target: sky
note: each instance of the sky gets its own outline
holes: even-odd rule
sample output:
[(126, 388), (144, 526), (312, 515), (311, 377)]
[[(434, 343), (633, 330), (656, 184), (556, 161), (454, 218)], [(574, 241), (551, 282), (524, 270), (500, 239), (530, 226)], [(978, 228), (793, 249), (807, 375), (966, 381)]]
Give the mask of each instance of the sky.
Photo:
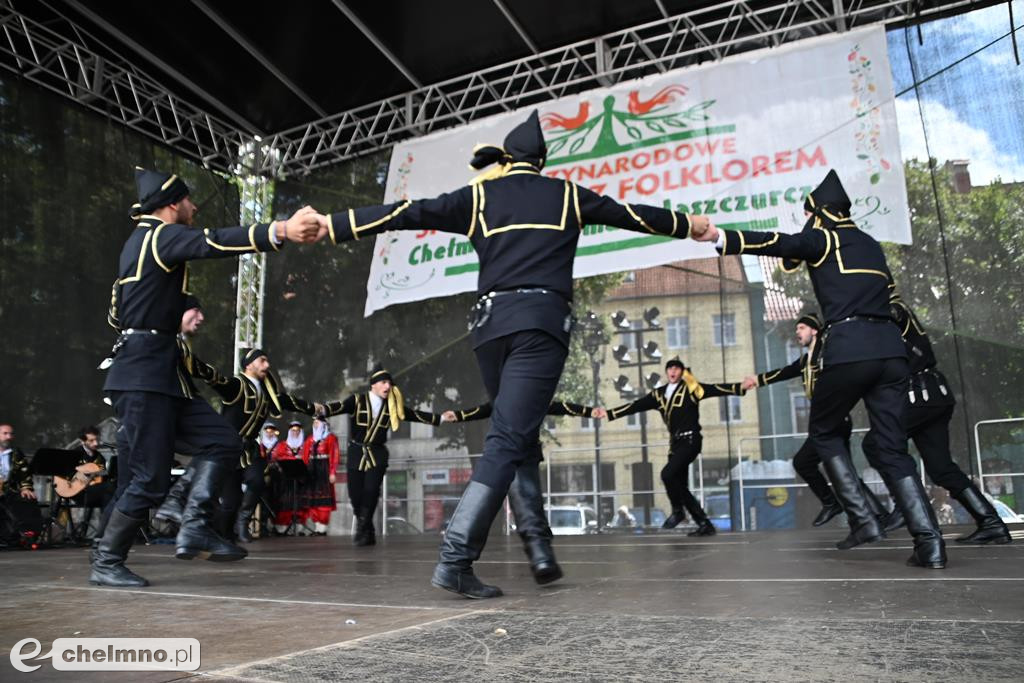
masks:
[[(1009, 36), (919, 86), (921, 107), (913, 90), (897, 98), (896, 105), (903, 159), (926, 159), (925, 130), (931, 147), (931, 154), (941, 162), (952, 159), (967, 159), (973, 185), (981, 185), (996, 181), (1024, 181), (1024, 67), (1016, 64)], [(1008, 6), (1004, 3), (992, 7), (922, 25), (923, 44), (919, 44), (916, 29), (889, 31), (888, 36), (889, 57), (892, 69), (894, 90), (898, 93), (913, 84), (907, 47), (908, 43), (919, 81), (1009, 32), (1010, 26)], [(1024, 0), (1013, 0), (1014, 20), (1018, 27), (1024, 25)], [(1018, 46), (1024, 59), (1024, 30), (1017, 30)]]

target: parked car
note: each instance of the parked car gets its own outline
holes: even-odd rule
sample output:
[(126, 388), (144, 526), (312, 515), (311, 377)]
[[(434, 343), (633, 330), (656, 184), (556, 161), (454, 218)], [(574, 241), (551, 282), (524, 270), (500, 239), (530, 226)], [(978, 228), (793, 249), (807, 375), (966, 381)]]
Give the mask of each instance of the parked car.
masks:
[(597, 532), (597, 518), (594, 509), (588, 506), (557, 506), (545, 506), (552, 533), (556, 535), (582, 535)]
[[(656, 507), (649, 508), (650, 520), (647, 528), (660, 528), (667, 518), (666, 513)], [(644, 527), (643, 521), (644, 515), (644, 507), (631, 507), (630, 512), (636, 520), (636, 527)]]

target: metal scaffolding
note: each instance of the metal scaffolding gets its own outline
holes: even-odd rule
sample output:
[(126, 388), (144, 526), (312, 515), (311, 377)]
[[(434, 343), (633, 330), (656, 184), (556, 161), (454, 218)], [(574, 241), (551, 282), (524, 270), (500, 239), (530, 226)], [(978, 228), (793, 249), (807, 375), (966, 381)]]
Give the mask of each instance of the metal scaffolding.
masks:
[[(236, 372), (241, 371), (240, 358), (242, 349), (262, 347), (263, 317), (263, 308), (266, 274), (266, 253), (248, 253), (239, 257), (236, 290), (236, 317), (234, 335), (234, 360)], [(273, 155), (273, 151), (257, 139), (240, 148), (240, 164), (236, 169), (240, 201), (240, 224), (246, 225), (272, 220), (271, 210), (273, 195), (273, 182), (267, 177), (244, 173), (246, 168), (256, 168), (262, 155)]]
[(21, 14), (7, 0), (0, 7), (0, 26), (4, 34), (0, 46), (0, 66), (48, 90), (52, 91), (161, 143), (213, 169), (230, 172), (237, 163), (237, 150), (252, 137), (252, 131), (226, 121), (201, 109), (170, 90), (127, 60), (117, 55), (83, 30), (76, 30), (76, 39), (70, 40), (60, 33)]
[(924, 9), (919, 2), (903, 0), (730, 0), (557, 48), (425, 86), (273, 134), (267, 140), (281, 155), (275, 160), (266, 159), (259, 172), (271, 175), (304, 173), (386, 147), (402, 140), (484, 117), (622, 81), (797, 40), (879, 22), (888, 24), (920, 19), (976, 5), (969, 0), (934, 2)]
[[(399, 141), (499, 113), (626, 80), (740, 53), (878, 22), (889, 24), (927, 19), (937, 15), (976, 7), (976, 0), (935, 0), (926, 4), (915, 0), (729, 0), (670, 16), (659, 2), (664, 18), (540, 53), (502, 3), (503, 14), (534, 51), (531, 55), (432, 84), (421, 84), (340, 0), (334, 2), (408, 78), (414, 89), (263, 137), (265, 144), (279, 153), (263, 156), (245, 172), (272, 177), (303, 173), (385, 148)], [(0, 44), (0, 66), (148, 136), (213, 169), (230, 172), (246, 162), (239, 152), (257, 133), (249, 123), (217, 101), (216, 96), (191, 85), (193, 101), (172, 92), (65, 17), (60, 20), (72, 25), (74, 40), (17, 12), (10, 0), (3, 0), (0, 16), (4, 39)], [(197, 100), (210, 104), (224, 116), (211, 115)], [(73, 0), (66, 0), (73, 7), (89, 15), (88, 8)], [(171, 65), (162, 65), (163, 72), (174, 75)], [(120, 40), (130, 43), (131, 38), (119, 33)]]

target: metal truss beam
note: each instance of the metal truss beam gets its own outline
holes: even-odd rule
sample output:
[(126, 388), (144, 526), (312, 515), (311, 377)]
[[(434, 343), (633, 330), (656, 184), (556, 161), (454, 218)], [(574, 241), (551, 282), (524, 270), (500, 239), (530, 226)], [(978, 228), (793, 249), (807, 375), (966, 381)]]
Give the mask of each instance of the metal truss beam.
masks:
[(197, 107), (168, 90), (158, 82), (103, 46), (87, 44), (88, 39), (82, 31), (72, 40), (18, 13), (8, 1), (0, 6), (0, 67), (40, 86), (61, 95), (170, 147), (210, 168), (230, 173), (237, 162), (239, 149), (252, 138), (251, 134)]
[(624, 80), (804, 38), (879, 22), (890, 23), (925, 19), (938, 14), (975, 7), (973, 0), (949, 0), (922, 7), (914, 0), (729, 0), (588, 40), (582, 41), (460, 76), (342, 112), (271, 135), (267, 141), (280, 155), (266, 158), (259, 172), (272, 176), (301, 174), (384, 148), (402, 140), (505, 111), (542, 102)]
[(332, 0), (387, 55), (414, 85), (414, 90), (341, 112), (265, 137), (262, 144), (274, 152), (253, 157), (258, 166), (247, 166), (239, 151), (259, 137), (231, 116), (232, 124), (183, 99), (75, 26), (73, 40), (17, 12), (10, 0), (0, 0), (0, 66), (166, 145), (212, 169), (273, 177), (303, 173), (385, 148), (407, 138), (617, 82), (808, 37), (870, 24), (925, 20), (941, 14), (978, 8), (978, 0), (932, 0), (925, 7), (917, 0), (727, 0), (584, 41), (580, 41), (425, 86), (356, 18), (343, 0)]

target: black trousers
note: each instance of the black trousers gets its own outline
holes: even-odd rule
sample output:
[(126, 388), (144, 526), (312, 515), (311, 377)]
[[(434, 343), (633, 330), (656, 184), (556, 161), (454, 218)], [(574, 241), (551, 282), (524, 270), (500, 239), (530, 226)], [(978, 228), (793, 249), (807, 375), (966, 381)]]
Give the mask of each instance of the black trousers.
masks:
[(870, 453), (866, 452), (869, 462), (882, 476), (884, 480), (893, 482), (916, 474), (916, 467), (907, 450), (907, 440), (903, 417), (909, 371), (906, 358), (891, 358), (862, 361), (825, 366), (819, 378), (811, 401), (809, 434), (811, 443), (816, 452), (823, 460), (841, 455), (849, 457), (849, 444), (843, 439), (845, 421), (857, 403), (863, 400), (868, 413), (872, 442), (875, 446)]
[(118, 486), (114, 506), (125, 515), (135, 518), (145, 517), (149, 509), (161, 505), (170, 487), (170, 471), (175, 451), (192, 457), (238, 459), (242, 446), (240, 438), (231, 425), (204, 400), (199, 398), (185, 399), (153, 392), (133, 391), (110, 391), (115, 412), (120, 422), (118, 433)]
[(519, 466), (528, 459), (537, 455), (540, 429), (559, 382), (567, 355), (567, 348), (553, 336), (540, 330), (525, 330), (491, 340), (474, 349), (482, 377), (493, 406), (490, 427), (485, 440), (483, 453), (472, 475), (472, 479), (504, 493), (508, 490)]
[[(952, 494), (956, 495), (972, 485), (970, 479), (954, 461), (950, 452), (949, 425), (956, 405), (917, 405), (909, 404), (905, 406), (904, 422), (909, 438), (913, 440), (920, 454), (926, 472), (933, 483), (946, 489)], [(870, 460), (870, 452), (877, 448), (870, 434), (865, 438), (863, 447)]]
[(679, 510), (685, 506), (689, 509), (695, 499), (688, 487), (688, 479), (689, 467), (700, 454), (702, 449), (702, 436), (698, 434), (691, 434), (672, 441), (667, 464), (662, 469), (660, 474), (673, 510)]
[(24, 531), (34, 531), (38, 535), (42, 532), (43, 520), (37, 500), (23, 498), (19, 491), (3, 491), (0, 486), (0, 540), (8, 542), (16, 542)]
[[(353, 512), (358, 516), (372, 517), (376, 510), (388, 464), (388, 449), (384, 446), (363, 446), (349, 443), (346, 455), (347, 487)], [(372, 456), (372, 462), (366, 452), (367, 448)]]
[[(822, 503), (831, 502), (834, 498), (827, 480), (819, 467), (821, 460), (810, 438), (807, 438), (793, 458), (792, 465), (799, 476), (808, 484), (809, 488)], [(847, 415), (843, 435), (845, 450), (850, 452), (850, 440), (852, 432), (852, 421)]]

